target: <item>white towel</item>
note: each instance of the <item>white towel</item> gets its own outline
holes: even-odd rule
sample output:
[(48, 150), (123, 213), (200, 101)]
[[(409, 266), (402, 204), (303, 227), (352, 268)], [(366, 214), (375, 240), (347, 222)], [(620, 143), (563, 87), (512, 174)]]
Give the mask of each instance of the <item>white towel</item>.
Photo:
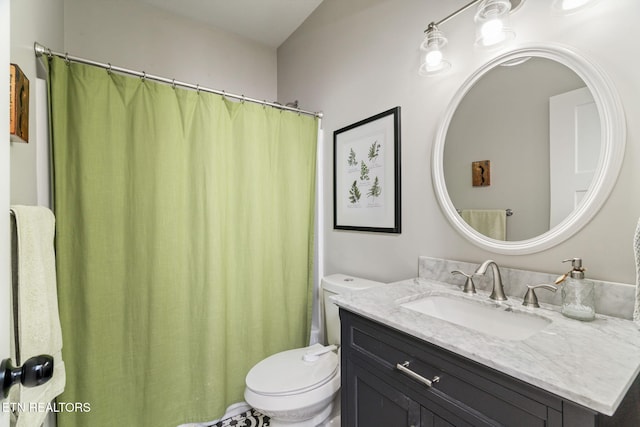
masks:
[[(17, 292), (17, 325), (16, 348), (19, 352), (20, 364), (24, 363), (28, 358), (42, 354), (48, 354), (54, 356), (54, 371), (53, 378), (41, 386), (28, 388), (22, 386), (13, 388), (9, 398), (13, 402), (38, 405), (39, 409), (45, 407), (65, 389), (65, 368), (61, 357), (62, 343), (62, 336), (58, 308), (54, 246), (55, 220), (53, 213), (48, 209), (42, 207), (26, 206), (13, 206), (11, 210), (15, 217), (14, 243), (16, 248), (17, 256), (13, 263), (17, 273), (17, 284), (14, 282), (14, 292)], [(42, 425), (47, 414), (45, 410), (30, 410), (17, 413), (17, 427), (33, 427)]]
[(498, 240), (506, 240), (506, 210), (490, 209), (462, 209), (461, 214), (462, 218), (473, 228), (477, 231), (486, 236)]
[(640, 325), (640, 219), (636, 228), (634, 239), (634, 249), (636, 264), (636, 294), (635, 307), (634, 311), (633, 318), (636, 323)]

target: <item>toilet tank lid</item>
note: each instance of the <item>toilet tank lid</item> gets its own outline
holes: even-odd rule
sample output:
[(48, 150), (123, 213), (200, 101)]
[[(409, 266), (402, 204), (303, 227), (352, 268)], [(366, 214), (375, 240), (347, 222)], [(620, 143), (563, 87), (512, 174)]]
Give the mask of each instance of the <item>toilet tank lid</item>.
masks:
[(321, 285), (322, 289), (338, 294), (343, 294), (378, 286), (384, 285), (384, 283), (347, 275), (343, 274), (332, 274), (322, 278)]

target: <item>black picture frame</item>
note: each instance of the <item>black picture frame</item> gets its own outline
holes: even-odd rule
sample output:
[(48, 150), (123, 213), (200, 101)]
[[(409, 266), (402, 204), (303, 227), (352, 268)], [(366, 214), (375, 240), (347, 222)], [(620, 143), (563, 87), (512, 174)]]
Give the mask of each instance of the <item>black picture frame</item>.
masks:
[(335, 131), (333, 137), (333, 191), (334, 229), (401, 234), (401, 171), (400, 152), (401, 108), (398, 106)]

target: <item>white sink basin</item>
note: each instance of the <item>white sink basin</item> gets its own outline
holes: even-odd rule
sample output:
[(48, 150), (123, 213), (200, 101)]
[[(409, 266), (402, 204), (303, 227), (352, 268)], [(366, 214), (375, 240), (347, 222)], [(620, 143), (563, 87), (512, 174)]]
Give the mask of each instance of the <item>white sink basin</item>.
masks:
[(439, 295), (434, 295), (402, 304), (401, 307), (421, 313), (487, 334), (500, 338), (512, 340), (524, 340), (547, 326), (551, 321), (542, 317), (520, 312), (514, 312), (509, 306), (494, 306), (458, 298)]

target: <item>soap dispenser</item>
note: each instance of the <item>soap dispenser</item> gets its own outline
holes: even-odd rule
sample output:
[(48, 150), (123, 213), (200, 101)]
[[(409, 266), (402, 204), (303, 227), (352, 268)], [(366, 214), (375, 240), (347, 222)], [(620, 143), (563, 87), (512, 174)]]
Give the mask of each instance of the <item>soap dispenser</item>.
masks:
[(572, 263), (572, 270), (565, 275), (561, 292), (562, 296), (562, 306), (561, 311), (564, 316), (583, 321), (590, 321), (595, 319), (595, 299), (593, 282), (584, 280), (584, 270), (581, 258), (573, 258), (562, 261)]

